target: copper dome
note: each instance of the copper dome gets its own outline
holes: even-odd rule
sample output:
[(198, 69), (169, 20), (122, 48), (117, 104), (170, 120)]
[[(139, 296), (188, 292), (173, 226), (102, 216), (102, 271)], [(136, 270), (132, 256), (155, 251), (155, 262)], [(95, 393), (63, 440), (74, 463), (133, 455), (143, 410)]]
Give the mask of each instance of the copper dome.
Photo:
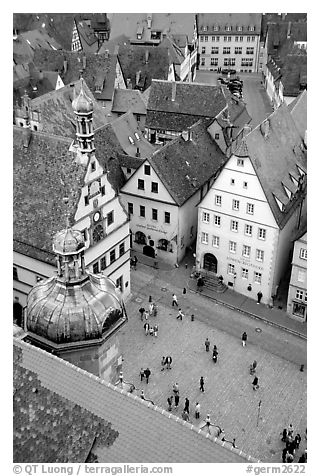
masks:
[(102, 274), (97, 275), (87, 272), (86, 278), (76, 285), (71, 285), (60, 280), (56, 277), (50, 278), (35, 285), (28, 295), (27, 305), (26, 330), (59, 344), (101, 338), (104, 333), (125, 317), (123, 304), (115, 285), (111, 280)]

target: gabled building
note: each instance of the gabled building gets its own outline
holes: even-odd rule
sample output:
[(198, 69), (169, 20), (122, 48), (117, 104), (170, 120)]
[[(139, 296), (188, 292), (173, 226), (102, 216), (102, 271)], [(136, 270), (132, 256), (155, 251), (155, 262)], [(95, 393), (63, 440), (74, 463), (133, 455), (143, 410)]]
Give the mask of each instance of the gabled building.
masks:
[(81, 231), (86, 245), (85, 256), (85, 265), (94, 273), (101, 272), (112, 279), (122, 291), (124, 300), (130, 295), (130, 277), (129, 254), (130, 249), (128, 216), (121, 205), (116, 191), (120, 188), (125, 180), (118, 163), (109, 160), (103, 135), (99, 142), (99, 133), (94, 133), (92, 121), (93, 104), (81, 85), (80, 92), (72, 102), (76, 118), (76, 140), (46, 133), (32, 131), (28, 128), (14, 127), (13, 147), (14, 209), (14, 266), (13, 270), (14, 286), (14, 296), (19, 298), (21, 305), (25, 306), (26, 296), (38, 279), (48, 278), (54, 274), (56, 261), (52, 249), (52, 240), (55, 233), (64, 228), (67, 216), (71, 227)]
[(189, 127), (194, 124), (202, 118), (214, 118), (226, 108), (226, 100), (221, 88), (217, 86), (197, 83), (188, 83), (153, 80), (150, 89), (147, 106), (147, 112), (145, 128), (148, 140), (152, 143), (162, 144), (167, 142), (178, 136)]
[(262, 302), (268, 304), (272, 303), (272, 297), (276, 294), (280, 280), (287, 266), (290, 252), (292, 248), (290, 240), (299, 227), (306, 212), (306, 150), (286, 105), (284, 103), (280, 108), (244, 137), (239, 146), (232, 154), (208, 193), (198, 208), (197, 269), (201, 272), (222, 276), (226, 284), (242, 294), (255, 299), (258, 292), (262, 292)]
[(142, 131), (144, 131), (146, 115), (147, 112), (146, 108), (146, 104), (140, 91), (135, 89), (116, 89), (114, 93), (111, 112), (112, 112), (112, 117), (119, 117), (128, 112), (129, 110), (133, 115)]
[(257, 72), (259, 61), (259, 43), (261, 28), (261, 19), (262, 15), (258, 13), (199, 13), (197, 17), (198, 43), (199, 69), (218, 71), (218, 69), (229, 68), (234, 69), (239, 72)]
[(305, 224), (293, 239), (294, 244), (292, 262), (291, 278), (290, 279), (287, 306), (287, 314), (291, 317), (306, 322), (307, 320), (307, 225)]
[(121, 189), (121, 200), (130, 216), (130, 230), (132, 237), (132, 248), (148, 256), (154, 257), (174, 265), (180, 262), (183, 258), (187, 248), (195, 241), (197, 230), (197, 205), (207, 193), (226, 160), (225, 156), (207, 131), (207, 120), (202, 120), (192, 126), (179, 137), (156, 151), (140, 165)]
[(80, 52), (56, 51), (46, 52), (36, 51), (34, 59), (35, 66), (39, 69), (47, 71), (58, 71), (65, 85), (66, 84), (73, 83), (78, 80), (82, 76), (95, 98), (103, 108), (104, 106), (107, 112), (111, 111), (113, 95), (116, 88), (126, 88), (122, 72), (117, 56), (108, 54), (102, 55)]

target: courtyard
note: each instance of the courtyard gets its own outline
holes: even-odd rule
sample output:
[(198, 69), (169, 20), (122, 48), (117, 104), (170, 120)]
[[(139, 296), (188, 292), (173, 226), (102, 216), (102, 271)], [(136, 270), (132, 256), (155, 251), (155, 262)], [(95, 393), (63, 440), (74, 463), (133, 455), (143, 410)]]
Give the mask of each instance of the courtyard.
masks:
[[(190, 421), (201, 427), (208, 412), (213, 424), (223, 428), (225, 439), (231, 441), (235, 438), (237, 446), (246, 453), (265, 462), (281, 462), (282, 443), (281, 438), (282, 429), (292, 423), (296, 432), (301, 434), (302, 442), (295, 461), (306, 446), (305, 434), (307, 414), (306, 407), (306, 372), (300, 372), (299, 363), (306, 359), (306, 341), (219, 305), (200, 295), (192, 293), (182, 294), (182, 284), (187, 273), (183, 270), (163, 272), (139, 265), (132, 277), (132, 299), (126, 304), (129, 320), (120, 334), (123, 347), (123, 365), (124, 381), (134, 384), (139, 395), (142, 389), (146, 398), (167, 410), (167, 399), (172, 393), (173, 383), (178, 382), (180, 390), (180, 403), (174, 413), (181, 416), (186, 396), (190, 401)], [(159, 324), (158, 337), (146, 336), (138, 310), (142, 305), (147, 309), (149, 294), (158, 305), (158, 316), (149, 318), (149, 322)], [(256, 375), (259, 379), (260, 388), (253, 392), (252, 383), (253, 378), (249, 373), (249, 366), (255, 359), (258, 363)], [(175, 319), (179, 311), (171, 306), (171, 296), (174, 291), (177, 295), (179, 304), (185, 315), (182, 321)], [(161, 371), (161, 358), (170, 354), (173, 359), (172, 369)], [(151, 372), (149, 384), (140, 381), (139, 372), (141, 368), (150, 368)], [(211, 357), (214, 343), (219, 350), (218, 363), (214, 364)], [(200, 421), (194, 418), (194, 407), (197, 401), (201, 406)], [(248, 345), (242, 348), (241, 336), (244, 329), (248, 334)], [(205, 393), (199, 391), (199, 380), (202, 375), (205, 380)], [(210, 352), (206, 352), (204, 343), (207, 336), (211, 343)], [(193, 312), (196, 316), (194, 322), (189, 318)], [(211, 433), (216, 434), (217, 428), (211, 427)]]

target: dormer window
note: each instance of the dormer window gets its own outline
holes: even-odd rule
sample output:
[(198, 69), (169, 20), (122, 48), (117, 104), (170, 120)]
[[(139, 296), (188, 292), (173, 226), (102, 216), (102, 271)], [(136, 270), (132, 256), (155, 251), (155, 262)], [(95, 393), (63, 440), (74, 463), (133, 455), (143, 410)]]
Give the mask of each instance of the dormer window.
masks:
[(290, 174), (289, 173), (291, 181), (293, 182), (295, 186), (298, 186), (298, 180)]
[(282, 184), (286, 194), (287, 195), (290, 200), (292, 196), (292, 192), (283, 184)]
[(207, 31), (207, 26), (203, 26), (202, 29), (203, 31)]
[(137, 39), (140, 40), (142, 39), (143, 30), (143, 26), (139, 26), (137, 30)]
[(237, 31), (239, 31), (239, 32), (243, 30), (243, 27), (241, 26), (237, 26)]
[(297, 164), (297, 170), (298, 168), (299, 175), (303, 177), (305, 174), (305, 173)]
[(151, 37), (150, 35), (151, 40), (160, 40), (161, 38), (161, 31), (151, 31)]
[(281, 212), (283, 212), (285, 207), (283, 203), (275, 196), (274, 197), (276, 202)]
[(215, 31), (219, 31), (219, 26), (215, 25), (214, 24), (213, 30)]
[(225, 27), (226, 31), (231, 31), (231, 29), (232, 29), (230, 25), (228, 25)]
[(251, 25), (248, 27), (248, 30), (252, 32), (253, 31), (255, 31), (255, 27)]

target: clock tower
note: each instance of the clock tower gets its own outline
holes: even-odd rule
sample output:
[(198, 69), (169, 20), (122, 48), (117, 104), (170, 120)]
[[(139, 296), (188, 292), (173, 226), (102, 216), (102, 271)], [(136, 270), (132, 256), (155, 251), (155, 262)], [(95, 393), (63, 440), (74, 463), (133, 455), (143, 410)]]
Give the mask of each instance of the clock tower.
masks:
[(83, 77), (80, 80), (80, 91), (78, 95), (74, 97), (72, 103), (72, 107), (76, 116), (76, 134), (78, 146), (81, 153), (89, 153), (95, 150), (94, 142), (93, 119), (93, 102), (84, 90)]

